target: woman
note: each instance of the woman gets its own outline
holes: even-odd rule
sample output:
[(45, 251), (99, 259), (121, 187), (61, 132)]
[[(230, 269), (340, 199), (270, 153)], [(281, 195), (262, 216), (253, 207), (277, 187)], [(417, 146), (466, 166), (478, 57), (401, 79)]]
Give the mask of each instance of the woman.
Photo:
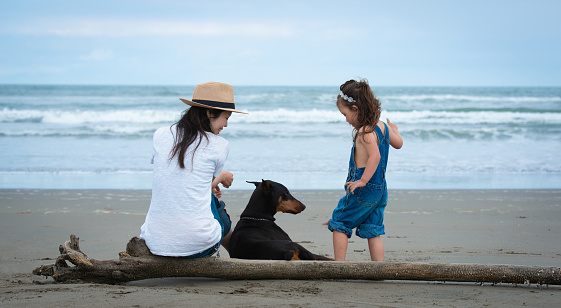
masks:
[(160, 128), (154, 133), (153, 142), (154, 151), (152, 161), (154, 165), (152, 195), (151, 203), (140, 236), (153, 254), (162, 256), (193, 257), (209, 256), (215, 253), (222, 244), (227, 251), (231, 232), (231, 222), (224, 208), (224, 203), (218, 200), (221, 196), (219, 183), (228, 188), (234, 179), (232, 173), (222, 170), (229, 152), (228, 142), (217, 134), (226, 127), (232, 112), (245, 113), (235, 109), (233, 87), (227, 84), (215, 82), (207, 82), (196, 86), (192, 100), (179, 99), (191, 107), (183, 113), (182, 118), (172, 126)]

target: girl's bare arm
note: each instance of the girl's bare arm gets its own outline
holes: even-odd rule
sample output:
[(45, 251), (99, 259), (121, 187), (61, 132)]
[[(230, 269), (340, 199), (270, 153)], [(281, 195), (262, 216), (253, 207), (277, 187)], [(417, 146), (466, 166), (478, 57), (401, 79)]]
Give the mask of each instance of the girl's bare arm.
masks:
[(403, 145), (403, 140), (398, 130), (398, 126), (395, 124), (390, 122), (389, 118), (387, 118), (387, 120), (389, 131), (389, 141), (391, 146), (396, 149), (400, 149)]

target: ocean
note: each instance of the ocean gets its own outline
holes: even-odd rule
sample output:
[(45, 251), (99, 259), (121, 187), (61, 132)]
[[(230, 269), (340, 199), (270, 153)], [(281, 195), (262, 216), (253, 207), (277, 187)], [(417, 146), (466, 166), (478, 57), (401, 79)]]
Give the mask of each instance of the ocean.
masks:
[[(382, 120), (388, 118), (398, 125), (405, 144), (401, 150), (391, 149), (387, 173), (388, 189), (524, 189), (561, 188), (561, 87), (528, 88), (519, 87), (372, 87), (382, 104)], [(173, 124), (187, 107), (178, 98), (191, 98), (195, 86), (122, 86), (0, 85), (0, 188), (47, 189), (151, 189), (152, 134), (157, 128)], [(335, 106), (338, 86), (313, 87), (283, 86), (234, 86), (236, 107), (250, 114), (232, 114), (228, 127), (219, 134), (230, 142), (230, 153), (225, 169), (234, 173), (234, 189), (253, 189), (246, 181), (269, 179), (283, 183), (290, 189), (342, 189), (346, 176), (353, 131)]]

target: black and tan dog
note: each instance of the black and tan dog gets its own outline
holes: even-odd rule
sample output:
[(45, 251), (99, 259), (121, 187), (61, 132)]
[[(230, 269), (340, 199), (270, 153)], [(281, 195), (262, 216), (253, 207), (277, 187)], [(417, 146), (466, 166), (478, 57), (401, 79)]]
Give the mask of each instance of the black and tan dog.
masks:
[(326, 257), (314, 254), (291, 240), (287, 233), (282, 230), (275, 222), (274, 215), (278, 212), (297, 214), (304, 210), (305, 206), (291, 195), (287, 188), (281, 184), (266, 179), (261, 182), (247, 182), (257, 185), (232, 234), (230, 244), (230, 254), (231, 258), (273, 260), (332, 260)]

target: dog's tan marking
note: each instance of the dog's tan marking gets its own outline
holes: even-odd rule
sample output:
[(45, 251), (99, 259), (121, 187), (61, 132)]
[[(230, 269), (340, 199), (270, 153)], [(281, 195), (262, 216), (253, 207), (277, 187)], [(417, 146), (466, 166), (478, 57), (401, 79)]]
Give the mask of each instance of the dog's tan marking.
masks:
[(294, 249), (296, 250), (289, 250), (293, 252), (293, 258), (292, 256), (291, 260), (302, 260), (299, 258), (299, 254), (300, 250), (298, 249)]
[(301, 202), (294, 200), (283, 201), (281, 197), (279, 197), (279, 203), (276, 209), (278, 211), (276, 212), (291, 213), (299, 213), (303, 211), (303, 207)]

